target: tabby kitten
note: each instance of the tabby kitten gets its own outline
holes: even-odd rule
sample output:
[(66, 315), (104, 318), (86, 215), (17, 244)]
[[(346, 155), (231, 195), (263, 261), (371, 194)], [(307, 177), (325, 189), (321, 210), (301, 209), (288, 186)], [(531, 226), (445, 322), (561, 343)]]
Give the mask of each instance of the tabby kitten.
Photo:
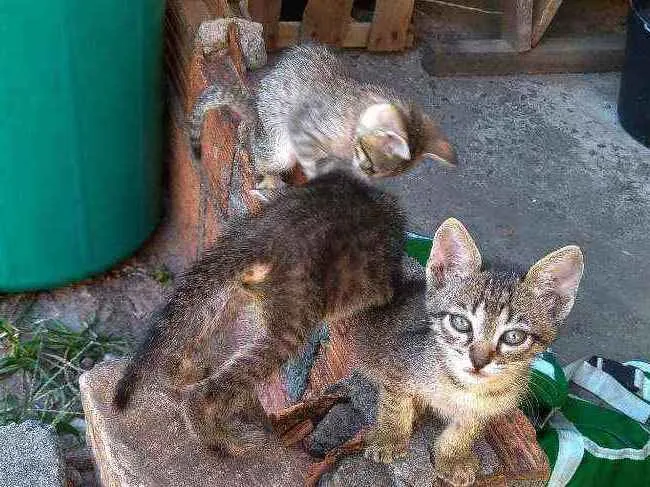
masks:
[(355, 333), (363, 370), (380, 383), (380, 400), (377, 424), (365, 453), (376, 461), (389, 462), (405, 453), (415, 419), (429, 409), (443, 418), (448, 424), (433, 446), (432, 457), (436, 474), (456, 486), (466, 486), (474, 482), (478, 464), (471, 447), (490, 419), (516, 408), (526, 390), (531, 360), (554, 340), (559, 325), (572, 308), (583, 270), (583, 256), (578, 246), (568, 246), (551, 253), (532, 266), (525, 275), (493, 269), (481, 270), (481, 256), (472, 238), (459, 221), (449, 218), (436, 232), (426, 270), (426, 277), (415, 278), (398, 290), (393, 301), (387, 306), (360, 314), (358, 321), (363, 324)]
[(340, 319), (369, 306), (382, 305), (389, 301), (400, 276), (401, 253), (404, 243), (404, 216), (391, 195), (338, 171), (316, 178), (302, 187), (290, 188), (267, 206), (261, 214), (230, 220), (216, 244), (190, 269), (176, 288), (169, 302), (154, 319), (148, 336), (130, 363), (115, 390), (114, 407), (124, 409), (138, 384), (151, 376), (161, 376), (180, 392), (184, 413), (190, 428), (206, 446), (231, 454), (243, 453), (265, 439), (264, 416), (253, 388), (301, 348), (322, 320)]
[[(222, 86), (212, 85), (200, 97), (191, 117), (191, 137), (195, 155), (200, 154), (200, 127), (208, 109), (229, 106), (249, 125), (251, 147), (257, 171), (262, 177), (258, 190), (272, 190), (282, 186), (282, 176), (299, 163), (308, 180), (333, 169), (350, 170), (365, 178), (393, 176), (404, 172), (423, 159), (429, 157), (448, 164), (455, 164), (456, 158), (454, 150), (436, 123), (415, 106), (404, 102), (386, 88), (352, 79), (340, 59), (325, 47), (313, 43), (290, 48), (280, 58), (277, 64), (261, 79), (256, 101), (233, 92)], [(339, 160), (327, 159), (328, 155), (338, 156)]]

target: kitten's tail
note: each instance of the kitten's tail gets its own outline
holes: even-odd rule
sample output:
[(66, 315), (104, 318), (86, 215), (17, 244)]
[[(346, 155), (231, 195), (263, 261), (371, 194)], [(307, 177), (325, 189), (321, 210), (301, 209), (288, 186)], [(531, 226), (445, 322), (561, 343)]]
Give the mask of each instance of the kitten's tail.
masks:
[(115, 410), (120, 411), (124, 410), (128, 405), (130, 399), (138, 385), (143, 377), (145, 370), (149, 369), (158, 360), (162, 346), (164, 330), (160, 322), (155, 322), (155, 324), (149, 328), (148, 335), (140, 345), (137, 351), (128, 364), (121, 377), (117, 383), (114, 390), (114, 395), (112, 403)]
[(228, 86), (222, 86), (218, 84), (213, 84), (204, 90), (198, 98), (190, 116), (189, 122), (189, 132), (190, 144), (193, 158), (198, 162), (201, 158), (201, 135), (203, 123), (207, 112), (213, 109), (227, 108), (233, 112), (244, 122), (248, 125), (253, 124), (256, 119), (256, 112), (254, 106), (254, 102), (250, 94), (232, 85)]

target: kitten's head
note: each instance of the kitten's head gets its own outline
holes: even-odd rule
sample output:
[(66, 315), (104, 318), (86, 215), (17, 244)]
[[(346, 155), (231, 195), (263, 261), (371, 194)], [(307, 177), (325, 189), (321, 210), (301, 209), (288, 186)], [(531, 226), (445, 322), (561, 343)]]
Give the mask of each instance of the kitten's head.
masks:
[(436, 232), (427, 266), (427, 311), (434, 337), (436, 356), (450, 379), (461, 387), (496, 390), (513, 385), (525, 383), (532, 358), (547, 347), (555, 339), (558, 325), (569, 313), (573, 305), (583, 271), (583, 257), (579, 246), (567, 246), (548, 254), (524, 273), (481, 270), (481, 255), (470, 235), (460, 222), (452, 218), (445, 221)]
[(379, 103), (370, 106), (363, 111), (357, 125), (354, 147), (354, 164), (368, 177), (385, 177), (400, 174), (427, 157), (449, 165), (455, 165), (456, 161), (455, 151), (436, 123), (414, 106), (406, 109), (395, 104)]

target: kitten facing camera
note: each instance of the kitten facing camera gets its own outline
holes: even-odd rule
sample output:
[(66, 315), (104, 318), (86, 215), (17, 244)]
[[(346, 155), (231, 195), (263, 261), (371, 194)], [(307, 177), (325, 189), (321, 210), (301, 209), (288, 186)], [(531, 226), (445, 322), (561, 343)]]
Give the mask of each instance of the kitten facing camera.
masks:
[(482, 259), (478, 249), (464, 226), (456, 219), (448, 219), (436, 232), (425, 275), (413, 279), (396, 292), (395, 298), (389, 305), (360, 314), (356, 318), (364, 327), (354, 328), (362, 370), (380, 385), (380, 401), (376, 429), (371, 433), (366, 455), (378, 461), (389, 463), (406, 452), (414, 421), (418, 416), (432, 411), (446, 422), (446, 427), (433, 445), (434, 470), (438, 476), (456, 486), (472, 485), (479, 465), (471, 447), (490, 419), (515, 408), (526, 392), (531, 361), (555, 339), (560, 324), (572, 308), (583, 271), (583, 255), (577, 246), (568, 246), (551, 253), (534, 264), (524, 275), (496, 269), (482, 269)]

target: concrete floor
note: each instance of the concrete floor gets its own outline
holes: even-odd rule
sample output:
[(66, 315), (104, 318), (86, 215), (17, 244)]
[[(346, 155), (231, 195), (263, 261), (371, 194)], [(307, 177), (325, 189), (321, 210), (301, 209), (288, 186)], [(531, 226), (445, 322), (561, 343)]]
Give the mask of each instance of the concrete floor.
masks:
[(551, 250), (574, 242), (582, 247), (586, 258), (586, 270), (575, 306), (554, 348), (563, 362), (598, 353), (615, 359), (650, 358), (650, 205), (650, 150), (633, 140), (617, 123), (616, 108), (619, 74), (599, 74), (501, 77), (487, 78), (438, 78), (428, 75), (421, 66), (418, 51), (402, 55), (384, 56), (349, 54), (359, 76), (387, 83), (423, 105), (440, 123), (457, 148), (461, 165), (453, 171), (432, 165), (422, 165), (409, 174), (387, 182), (385, 186), (398, 193), (409, 213), (411, 229), (431, 235), (443, 219), (454, 215), (467, 225), (485, 256), (529, 265)]

